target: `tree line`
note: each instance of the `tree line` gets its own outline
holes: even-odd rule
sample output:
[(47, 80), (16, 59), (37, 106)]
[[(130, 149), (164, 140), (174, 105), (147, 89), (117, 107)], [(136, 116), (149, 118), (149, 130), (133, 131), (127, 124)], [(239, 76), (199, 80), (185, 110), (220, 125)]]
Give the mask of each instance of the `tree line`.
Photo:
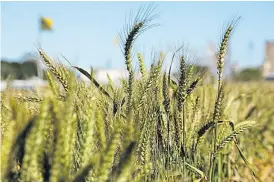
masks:
[[(5, 80), (9, 78), (10, 79), (25, 80), (37, 75), (37, 64), (35, 59), (30, 59), (23, 62), (13, 62), (6, 60), (1, 60), (1, 80)], [(237, 72), (233, 72), (231, 76), (234, 81), (250, 81), (259, 80), (263, 78), (262, 75), (260, 68), (247, 68)], [(204, 66), (200, 66), (196, 65), (194, 72), (209, 72), (208, 68)], [(45, 75), (45, 71), (43, 71), (43, 78), (46, 79)]]
[(28, 79), (34, 76), (37, 76), (37, 65), (35, 60), (27, 60), (23, 62), (11, 62), (7, 60), (1, 60), (1, 80), (11, 79), (15, 79), (22, 80)]

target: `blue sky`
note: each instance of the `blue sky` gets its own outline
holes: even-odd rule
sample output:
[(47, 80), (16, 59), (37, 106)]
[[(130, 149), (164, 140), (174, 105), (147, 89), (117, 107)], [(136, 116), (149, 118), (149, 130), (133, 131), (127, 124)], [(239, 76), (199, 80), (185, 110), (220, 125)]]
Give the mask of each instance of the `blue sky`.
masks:
[[(124, 68), (124, 59), (119, 47), (114, 44), (114, 39), (125, 23), (125, 17), (128, 17), (130, 10), (137, 12), (138, 8), (143, 5), (149, 5), (151, 2), (1, 2), (1, 57), (16, 60), (20, 59), (25, 53), (36, 51), (35, 46), (39, 39), (44, 50), (52, 57), (58, 58), (60, 52), (74, 64), (86, 68), (91, 65), (94, 67), (105, 67), (107, 62), (111, 62), (111, 67), (116, 68)], [(259, 65), (263, 62), (264, 56), (264, 44), (266, 40), (274, 40), (274, 2), (154, 2), (157, 7), (156, 12), (160, 12), (160, 17), (153, 22), (161, 25), (149, 30), (140, 36), (134, 48), (134, 52), (141, 51), (144, 55), (148, 66), (151, 61), (149, 60), (152, 50), (174, 51), (174, 45), (187, 44), (192, 53), (201, 57), (205, 57), (209, 42), (213, 42), (218, 45), (221, 37), (223, 28), (236, 13), (242, 17), (233, 34), (231, 41), (231, 50), (232, 62), (236, 62), (242, 67)], [(54, 22), (54, 32), (44, 32), (39, 36), (39, 16), (44, 16), (52, 18)], [(253, 46), (253, 52), (248, 46), (252, 42)]]

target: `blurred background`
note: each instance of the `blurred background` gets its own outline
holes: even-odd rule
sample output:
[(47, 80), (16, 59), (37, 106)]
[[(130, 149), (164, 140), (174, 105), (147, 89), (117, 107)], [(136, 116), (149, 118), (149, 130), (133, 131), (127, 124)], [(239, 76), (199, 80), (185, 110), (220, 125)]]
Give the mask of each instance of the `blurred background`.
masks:
[[(119, 45), (119, 33), (124, 30), (124, 26), (135, 18), (131, 14), (135, 15), (140, 7), (147, 6), (152, 2), (1, 2), (1, 91), (7, 87), (7, 80), (12, 80), (11, 86), (20, 88), (22, 87), (29, 88), (48, 85), (44, 73), (44, 67), (37, 53), (36, 47), (40, 47), (52, 58), (68, 65), (63, 56), (73, 65), (78, 66), (88, 71), (93, 67), (96, 77), (100, 83), (107, 83), (107, 72), (117, 84), (120, 77), (125, 77), (127, 73), (125, 68), (123, 55)], [(232, 81), (274, 80), (274, 2), (153, 2), (157, 7), (154, 12), (160, 16), (151, 23), (159, 25), (145, 32), (139, 37), (133, 50), (134, 53), (141, 52), (148, 67), (152, 63), (153, 52), (163, 51), (168, 54), (164, 65), (167, 69), (170, 64), (172, 53), (183, 44), (192, 58), (192, 62), (198, 67), (204, 69), (212, 76), (216, 75), (216, 59), (215, 54), (218, 49), (224, 30), (233, 17), (241, 16), (241, 19), (237, 25), (230, 42), (225, 64), (225, 75)], [(179, 69), (174, 65), (174, 74)], [(81, 80), (86, 78), (77, 73)], [(137, 61), (135, 60), (134, 64), (137, 69)]]

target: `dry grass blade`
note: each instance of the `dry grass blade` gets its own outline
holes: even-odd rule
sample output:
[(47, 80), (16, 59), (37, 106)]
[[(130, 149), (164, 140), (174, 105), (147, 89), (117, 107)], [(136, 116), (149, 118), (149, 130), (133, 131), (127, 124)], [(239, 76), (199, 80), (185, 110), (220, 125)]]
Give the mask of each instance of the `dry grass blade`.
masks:
[(93, 84), (105, 95), (109, 98), (112, 99), (108, 92), (104, 90), (102, 86), (91, 76), (88, 72), (83, 69), (76, 66), (71, 66), (74, 68), (75, 68), (83, 74), (92, 81)]
[(172, 66), (175, 56), (184, 46), (183, 44), (182, 46), (177, 49), (173, 54), (171, 62), (169, 69), (168, 76), (168, 84), (170, 84), (171, 78), (171, 72)]
[(200, 175), (201, 179), (202, 179), (206, 180), (206, 176), (205, 176), (204, 172), (203, 172), (197, 168), (191, 165), (186, 162), (185, 163), (186, 165), (194, 171)]
[(214, 154), (214, 156), (216, 156), (222, 148), (223, 148), (237, 136), (241, 133), (250, 128), (254, 126), (255, 124), (255, 122), (253, 121), (246, 121), (241, 123), (236, 126), (235, 125), (235, 130), (232, 132), (227, 136), (217, 145), (216, 150)]
[(258, 175), (256, 174), (248, 160), (245, 156), (244, 154), (237, 143), (235, 139), (235, 144), (238, 150), (241, 157), (244, 161), (248, 168), (251, 170), (254, 177), (261, 182), (262, 182), (262, 181)]

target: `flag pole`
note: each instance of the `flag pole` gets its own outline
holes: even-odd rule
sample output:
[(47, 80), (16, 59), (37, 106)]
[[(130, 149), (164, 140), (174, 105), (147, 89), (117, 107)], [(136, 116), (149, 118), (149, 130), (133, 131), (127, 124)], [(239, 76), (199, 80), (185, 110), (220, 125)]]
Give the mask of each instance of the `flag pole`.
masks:
[[(41, 32), (42, 34), (41, 28), (41, 24), (40, 26), (41, 22), (41, 17), (43, 16), (39, 16), (38, 31), (38, 36), (37, 41), (38, 47), (42, 47), (41, 44)], [(42, 77), (40, 65), (39, 59), (38, 58), (36, 62), (37, 68), (37, 74), (38, 78), (44, 79)]]

